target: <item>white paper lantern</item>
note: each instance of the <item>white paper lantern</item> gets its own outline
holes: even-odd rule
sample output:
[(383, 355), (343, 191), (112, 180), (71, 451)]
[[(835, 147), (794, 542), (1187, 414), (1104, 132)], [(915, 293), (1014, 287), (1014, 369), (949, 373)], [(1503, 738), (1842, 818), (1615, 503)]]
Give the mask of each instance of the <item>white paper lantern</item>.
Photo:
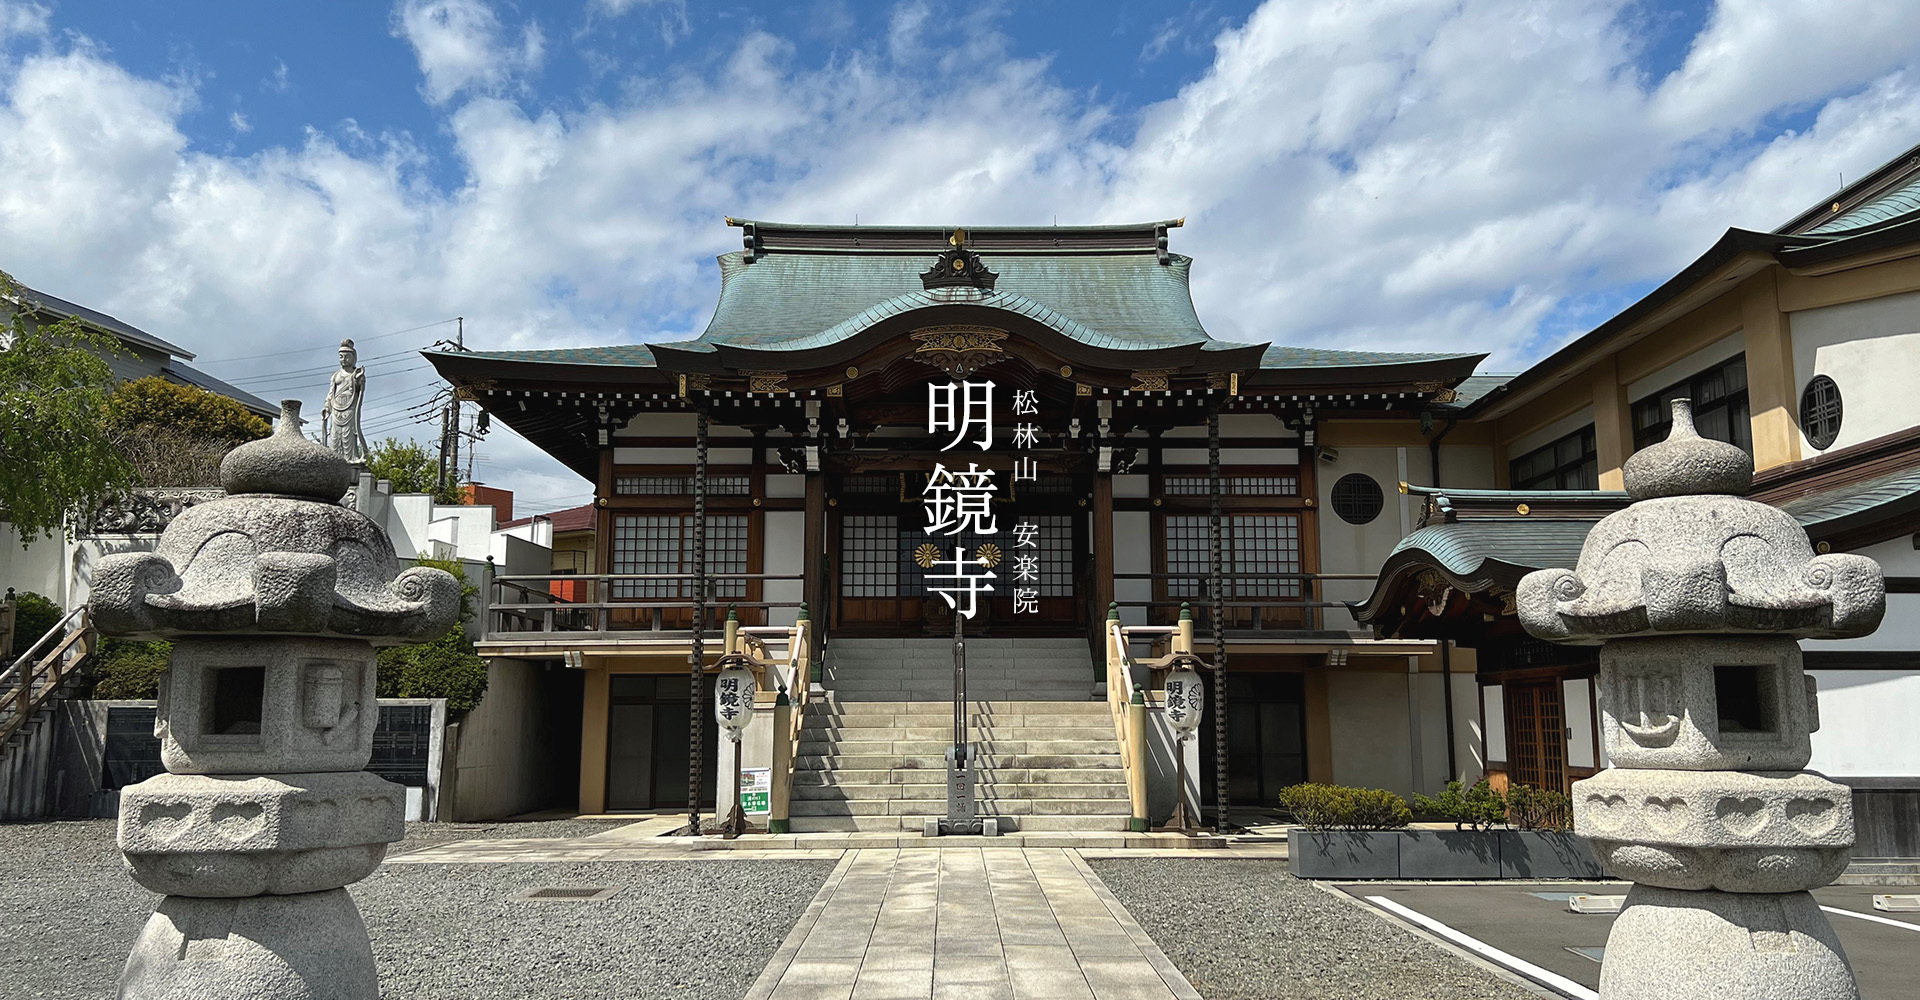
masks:
[(731, 667), (720, 671), (716, 678), (714, 700), (715, 718), (722, 727), (736, 731), (744, 729), (751, 720), (756, 686), (753, 672), (745, 668)]
[(1195, 731), (1201, 723), (1205, 708), (1204, 687), (1197, 672), (1186, 666), (1181, 666), (1169, 672), (1164, 682), (1165, 702), (1164, 713), (1167, 721), (1178, 733), (1185, 734)]

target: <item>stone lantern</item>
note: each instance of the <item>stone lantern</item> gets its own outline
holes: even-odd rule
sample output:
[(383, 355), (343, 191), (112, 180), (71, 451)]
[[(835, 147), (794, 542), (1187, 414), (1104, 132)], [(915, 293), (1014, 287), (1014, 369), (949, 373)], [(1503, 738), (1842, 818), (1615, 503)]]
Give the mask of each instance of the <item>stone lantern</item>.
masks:
[(1753, 460), (1738, 447), (1697, 436), (1687, 400), (1676, 400), (1669, 439), (1634, 454), (1624, 465), (1625, 486), (1635, 502), (1600, 521), (1586, 538), (1576, 570), (1548, 569), (1523, 577), (1516, 594), (1520, 619), (1531, 635), (1554, 642), (1602, 644), (1598, 692), (1609, 769), (1572, 786), (1575, 826), (1610, 872), (1634, 883), (1606, 945), (1600, 991), (1607, 1000), (1713, 997), (1717, 1000), (1857, 1000), (1854, 976), (1829, 923), (1808, 891), (1834, 882), (1847, 865), (1854, 837), (1849, 788), (1804, 769), (1819, 719), (1814, 679), (1804, 673), (1798, 639), (1856, 637), (1874, 631), (1885, 610), (1885, 587), (1878, 564), (1857, 554), (1816, 555), (1799, 523), (1776, 508), (1743, 498), (1752, 486)]
[(173, 641), (171, 663), (161, 682), (156, 728), (167, 773), (129, 787), (121, 795), (119, 842), (136, 881), (165, 896), (138, 938), (120, 979), (120, 997), (207, 1000), (271, 997), (287, 1000), (371, 1000), (379, 990), (365, 923), (343, 887), (370, 875), (403, 832), (404, 789), (365, 771), (377, 725), (374, 646), (434, 638), (456, 624), (460, 594), (455, 578), (439, 569), (402, 567), (380, 526), (340, 504), (354, 474), (346, 461), (300, 434), (299, 402), (286, 401), (276, 435), (236, 447), (220, 464), (226, 497), (185, 510), (164, 530), (155, 552), (111, 555), (102, 560), (94, 577), (90, 610), (102, 634)]

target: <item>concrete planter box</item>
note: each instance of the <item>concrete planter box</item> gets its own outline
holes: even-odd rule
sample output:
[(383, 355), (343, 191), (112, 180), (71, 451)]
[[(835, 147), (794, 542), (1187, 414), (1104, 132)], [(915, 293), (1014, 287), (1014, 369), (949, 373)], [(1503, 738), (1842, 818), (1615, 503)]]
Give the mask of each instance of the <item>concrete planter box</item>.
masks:
[(1393, 832), (1399, 839), (1400, 877), (1410, 879), (1496, 879), (1501, 877), (1501, 841), (1494, 831), (1454, 830), (1409, 830)]
[(1375, 879), (1396, 878), (1399, 874), (1399, 831), (1296, 831), (1289, 834), (1289, 866), (1293, 874), (1306, 878), (1331, 879)]
[(1585, 838), (1570, 832), (1515, 830), (1498, 831), (1501, 878), (1553, 878), (1592, 879), (1605, 878), (1606, 874)]
[(1295, 831), (1289, 835), (1289, 868), (1298, 877), (1317, 879), (1493, 880), (1500, 879), (1594, 879), (1606, 877), (1585, 839), (1571, 833), (1511, 830)]

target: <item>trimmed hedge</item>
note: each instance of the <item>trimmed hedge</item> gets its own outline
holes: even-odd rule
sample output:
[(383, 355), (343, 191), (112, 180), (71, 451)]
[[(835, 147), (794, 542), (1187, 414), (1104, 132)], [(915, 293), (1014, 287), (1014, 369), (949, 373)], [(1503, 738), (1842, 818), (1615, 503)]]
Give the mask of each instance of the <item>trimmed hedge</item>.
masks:
[(4, 663), (21, 654), (59, 623), (64, 614), (60, 607), (47, 597), (34, 592), (25, 591), (16, 593), (16, 603), (13, 639), (9, 650), (0, 650), (0, 663)]
[(107, 700), (157, 699), (159, 679), (169, 669), (171, 644), (165, 641), (142, 642), (109, 638), (104, 640), (98, 654), (100, 659), (94, 674), (93, 698)]
[(1396, 794), (1386, 790), (1358, 788), (1318, 783), (1305, 783), (1284, 788), (1279, 795), (1280, 805), (1308, 830), (1389, 830), (1405, 828), (1411, 820), (1412, 813), (1406, 801)]
[(1460, 780), (1450, 781), (1441, 795), (1434, 797), (1417, 794), (1413, 797), (1413, 806), (1421, 815), (1437, 820), (1454, 822), (1457, 829), (1485, 830), (1506, 821), (1508, 809), (1502, 794), (1493, 789), (1487, 780), (1483, 779), (1467, 789)]

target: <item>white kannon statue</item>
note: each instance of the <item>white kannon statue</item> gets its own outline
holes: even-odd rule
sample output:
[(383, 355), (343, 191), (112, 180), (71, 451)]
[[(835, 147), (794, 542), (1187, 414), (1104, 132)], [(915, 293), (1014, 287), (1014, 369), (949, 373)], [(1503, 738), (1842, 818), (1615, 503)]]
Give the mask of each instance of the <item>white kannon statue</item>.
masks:
[(330, 385), (322, 410), (322, 440), (327, 447), (351, 463), (364, 463), (368, 454), (360, 424), (367, 375), (364, 369), (356, 365), (357, 353), (352, 340), (343, 340), (339, 350), (340, 369), (332, 374)]

